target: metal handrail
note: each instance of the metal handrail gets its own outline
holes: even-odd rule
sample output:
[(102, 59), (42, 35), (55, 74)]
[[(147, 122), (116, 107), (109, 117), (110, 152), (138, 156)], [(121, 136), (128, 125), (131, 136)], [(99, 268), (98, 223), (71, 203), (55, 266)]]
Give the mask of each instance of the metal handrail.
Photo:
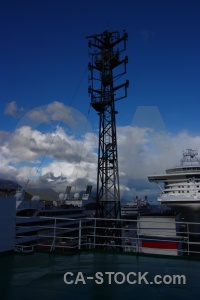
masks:
[[(154, 220), (147, 219), (148, 224), (153, 223), (155, 226), (151, 228), (145, 227), (145, 220), (142, 221), (144, 225), (142, 228), (140, 222), (136, 220), (120, 219), (85, 218), (81, 219), (66, 218), (42, 217), (42, 219), (48, 219), (53, 221), (53, 224), (45, 225), (38, 225), (39, 229), (37, 235), (37, 241), (34, 245), (34, 249), (42, 247), (46, 247), (50, 250), (56, 250), (63, 249), (67, 250), (72, 249), (77, 250), (103, 248), (101, 249), (112, 248), (114, 251), (119, 245), (114, 244), (115, 237), (114, 232), (121, 230), (121, 236), (116, 237), (120, 242), (120, 247), (122, 251), (127, 251), (141, 253), (143, 250), (142, 244), (143, 240), (142, 230), (145, 230), (145, 242), (168, 242), (172, 245), (177, 243), (177, 255), (191, 255), (195, 254), (200, 256), (200, 232), (190, 231), (190, 225), (196, 225), (200, 227), (200, 223), (192, 222), (174, 221), (174, 228), (167, 228), (168, 234), (163, 234), (163, 230), (170, 221), (164, 219), (158, 223)], [(120, 227), (99, 226), (97, 221), (106, 221), (112, 223), (117, 221), (117, 223)], [(24, 238), (24, 242), (33, 236), (30, 231), (28, 235), (18, 234), (16, 230), (16, 243), (18, 238)], [(77, 221), (76, 227), (69, 227), (62, 224), (68, 221)], [(173, 249), (164, 249), (170, 254)], [(30, 247), (30, 245), (16, 245), (17, 246)], [(103, 230), (107, 230), (108, 234), (103, 233)], [(157, 248), (152, 245), (152, 251)], [(59, 220), (63, 220), (63, 222), (56, 223)], [(112, 234), (109, 233), (109, 229), (112, 230)], [(152, 229), (154, 230), (154, 234), (151, 233)], [(26, 228), (31, 228), (31, 226), (26, 226)], [(42, 231), (46, 231), (46, 233), (42, 233)], [(99, 233), (99, 228), (102, 231)], [(70, 242), (75, 244), (73, 246)], [(20, 226), (21, 229), (24, 226)], [(104, 240), (102, 243), (101, 239)], [(197, 249), (194, 248), (195, 245)]]

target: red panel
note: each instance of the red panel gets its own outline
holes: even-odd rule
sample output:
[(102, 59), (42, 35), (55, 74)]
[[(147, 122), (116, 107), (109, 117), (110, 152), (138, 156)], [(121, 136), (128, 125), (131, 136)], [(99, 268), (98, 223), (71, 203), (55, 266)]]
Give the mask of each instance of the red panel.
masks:
[(141, 247), (151, 248), (166, 249), (177, 249), (178, 247), (178, 246), (177, 242), (168, 242), (162, 241), (164, 242), (158, 241), (142, 241), (141, 243)]

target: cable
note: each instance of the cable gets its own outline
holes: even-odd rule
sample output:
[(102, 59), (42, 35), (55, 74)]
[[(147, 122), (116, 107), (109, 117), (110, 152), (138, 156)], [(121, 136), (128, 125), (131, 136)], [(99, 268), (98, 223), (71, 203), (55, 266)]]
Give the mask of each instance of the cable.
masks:
[[(82, 158), (82, 156), (84, 148), (84, 142), (83, 140), (81, 150), (80, 152), (79, 161), (77, 165), (75, 180), (75, 192), (76, 190), (77, 185), (78, 173), (79, 169)], [(85, 136), (87, 129), (89, 116), (90, 112), (90, 108), (89, 108), (87, 117), (86, 122), (85, 128), (84, 135)]]
[(63, 121), (69, 110), (69, 109), (73, 102), (79, 89), (87, 71), (88, 71), (88, 66), (87, 66), (78, 84), (76, 89), (75, 90), (74, 94), (71, 99), (68, 106), (65, 111), (62, 118), (61, 119), (57, 127), (55, 134), (52, 139), (38, 167), (35, 174), (32, 179), (28, 179), (27, 183), (24, 186), (24, 190), (27, 189), (28, 185), (32, 182), (39, 172), (44, 161), (46, 157), (49, 152), (49, 151), (60, 128)]

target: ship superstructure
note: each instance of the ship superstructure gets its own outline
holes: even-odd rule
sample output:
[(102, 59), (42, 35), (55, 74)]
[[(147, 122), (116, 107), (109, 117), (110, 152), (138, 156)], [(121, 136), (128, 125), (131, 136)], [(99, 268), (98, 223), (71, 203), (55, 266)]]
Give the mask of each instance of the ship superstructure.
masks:
[[(147, 177), (150, 182), (156, 182), (159, 186), (161, 190), (161, 194), (158, 198), (158, 202), (163, 205), (163, 204), (168, 206), (172, 208), (178, 212), (187, 213), (200, 213), (200, 160), (198, 157), (198, 151), (196, 150), (188, 149), (183, 152), (183, 156), (180, 161), (180, 165), (173, 168), (167, 169), (165, 174), (155, 175), (151, 175)], [(163, 189), (161, 186), (162, 182), (164, 185)]]

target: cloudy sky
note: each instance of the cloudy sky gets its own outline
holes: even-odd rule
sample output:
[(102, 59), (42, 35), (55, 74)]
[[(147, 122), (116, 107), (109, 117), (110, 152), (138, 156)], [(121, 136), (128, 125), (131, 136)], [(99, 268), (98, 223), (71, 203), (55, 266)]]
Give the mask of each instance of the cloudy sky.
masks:
[(121, 190), (122, 194), (131, 197), (137, 194), (154, 195), (156, 186), (145, 182), (147, 175), (164, 172), (166, 168), (178, 164), (184, 148), (200, 149), (199, 101), (200, 95), (200, 2), (196, 0), (150, 1), (146, 0), (130, 1), (90, 1), (21, 0), (15, 1), (1, 1), (0, 8), (1, 37), (0, 74), (0, 177), (15, 180), (20, 183), (30, 179), (30, 185), (52, 187), (61, 192), (68, 183), (81, 190), (87, 183), (96, 186), (98, 126), (98, 117), (91, 107), (88, 92), (88, 48), (86, 36), (102, 32), (107, 29), (122, 31), (126, 29), (128, 36), (126, 55), (130, 58), (124, 80), (129, 79), (128, 97), (116, 103), (117, 114), (117, 130), (120, 176)]

